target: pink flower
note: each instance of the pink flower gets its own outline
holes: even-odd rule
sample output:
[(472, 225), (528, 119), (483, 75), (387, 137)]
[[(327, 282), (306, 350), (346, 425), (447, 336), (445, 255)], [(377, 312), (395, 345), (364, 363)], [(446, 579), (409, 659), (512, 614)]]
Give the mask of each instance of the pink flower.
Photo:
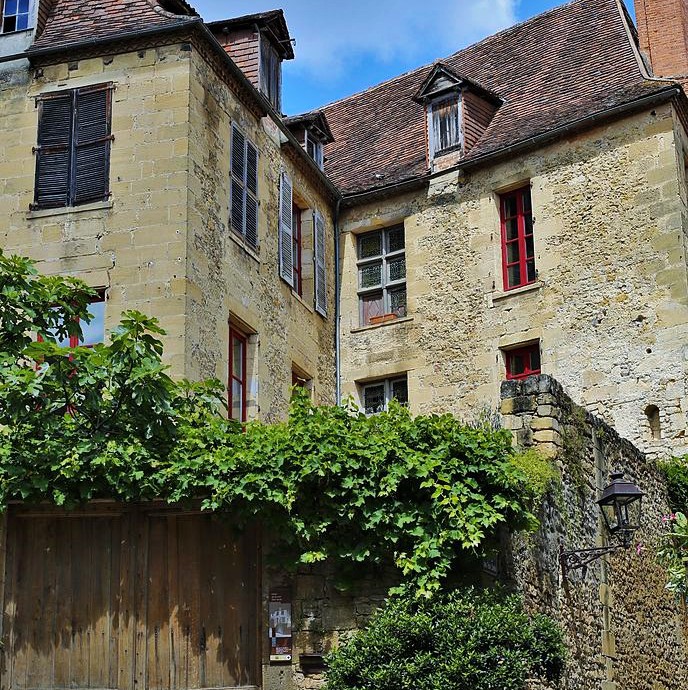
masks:
[(642, 542), (638, 542), (636, 545), (636, 553), (639, 557), (643, 552), (644, 550), (644, 546)]

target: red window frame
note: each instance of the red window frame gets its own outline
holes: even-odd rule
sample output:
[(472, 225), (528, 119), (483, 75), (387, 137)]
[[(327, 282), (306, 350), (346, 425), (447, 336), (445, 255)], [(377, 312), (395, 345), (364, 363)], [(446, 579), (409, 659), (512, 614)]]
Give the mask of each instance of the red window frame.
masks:
[[(234, 328), (230, 327), (229, 334), (229, 366), (228, 389), (228, 409), (230, 418), (237, 419), (233, 417), (234, 403), (234, 389), (233, 382), (238, 382), (241, 387), (240, 418), (236, 421), (247, 422), (247, 374), (246, 370), (248, 338), (242, 333)], [(241, 371), (239, 376), (234, 370), (234, 349), (235, 343), (239, 344), (241, 348)]]
[(293, 289), (301, 298), (303, 295), (302, 262), (302, 212), (300, 208), (294, 204), (292, 213), (293, 217), (292, 233), (293, 251)]
[[(530, 345), (510, 350), (505, 351), (506, 375), (507, 380), (521, 380), (533, 375), (537, 375), (541, 373), (541, 368), (540, 347), (538, 342)], [(521, 358), (523, 365), (523, 371), (515, 371), (517, 362), (517, 358)]]
[[(501, 232), (503, 279), (504, 291), (535, 283), (536, 278), (531, 193), (530, 186), (526, 186), (516, 190), (500, 195), (500, 210)], [(513, 228), (514, 221), (516, 226), (516, 232), (509, 232), (509, 227)], [(510, 206), (516, 212), (510, 212)]]

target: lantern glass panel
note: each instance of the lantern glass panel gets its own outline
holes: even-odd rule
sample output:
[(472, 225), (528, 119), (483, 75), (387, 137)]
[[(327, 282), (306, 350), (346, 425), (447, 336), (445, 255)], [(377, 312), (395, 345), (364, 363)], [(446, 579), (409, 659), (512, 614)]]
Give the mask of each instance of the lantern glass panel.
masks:
[(608, 531), (612, 534), (618, 530), (620, 526), (619, 521), (619, 516), (617, 511), (615, 502), (600, 505), (602, 512)]
[(622, 520), (622, 527), (629, 529), (638, 529), (640, 525), (641, 503), (641, 498), (631, 498), (622, 504), (621, 508)]

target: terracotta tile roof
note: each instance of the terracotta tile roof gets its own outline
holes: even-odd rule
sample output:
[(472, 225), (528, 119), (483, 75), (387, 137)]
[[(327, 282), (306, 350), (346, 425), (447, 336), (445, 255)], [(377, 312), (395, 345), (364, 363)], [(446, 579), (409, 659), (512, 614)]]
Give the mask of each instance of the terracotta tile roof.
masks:
[[(647, 81), (642, 76), (615, 0), (575, 0), (485, 39), (441, 61), (450, 68), (501, 97), (505, 101), (480, 139), (463, 159), (467, 162), (589, 116), (666, 89), (669, 83)], [(434, 66), (428, 65), (323, 108), (335, 140), (325, 148), (326, 172), (345, 195), (427, 175), (424, 107), (412, 99)]]
[(40, 36), (29, 51), (71, 45), (91, 40), (104, 39), (142, 30), (184, 25), (182, 24), (198, 20), (194, 9), (182, 0), (92, 0), (56, 0), (48, 17), (43, 30)]

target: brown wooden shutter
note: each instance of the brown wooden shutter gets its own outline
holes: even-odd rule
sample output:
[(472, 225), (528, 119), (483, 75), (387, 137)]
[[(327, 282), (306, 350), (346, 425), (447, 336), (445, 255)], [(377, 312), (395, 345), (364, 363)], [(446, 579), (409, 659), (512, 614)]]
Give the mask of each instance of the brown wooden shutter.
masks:
[(289, 285), (293, 285), (294, 278), (293, 271), (294, 264), (293, 257), (293, 191), (291, 179), (284, 170), (281, 175), (280, 192), (279, 223), (279, 260), (280, 275)]
[(76, 204), (107, 199), (109, 192), (110, 126), (110, 88), (102, 88), (97, 90), (83, 89), (76, 92), (76, 97), (74, 157), (72, 173), (73, 187), (73, 196), (72, 203)]
[(38, 100), (38, 144), (36, 154), (35, 194), (34, 198), (35, 206), (39, 208), (47, 208), (67, 206), (69, 202), (70, 178), (70, 160), (73, 106), (73, 92), (69, 91), (58, 96), (49, 96)]
[(244, 236), (245, 196), (244, 192), (245, 172), (245, 136), (233, 125), (232, 132), (230, 150), (230, 169), (231, 173), (230, 194), (230, 227), (237, 233)]
[(254, 144), (247, 140), (246, 143), (246, 184), (245, 217), (245, 238), (247, 243), (256, 249), (258, 245), (258, 203), (257, 199), (258, 189), (258, 151)]
[(325, 240), (325, 227), (324, 220), (320, 213), (314, 212), (314, 219), (315, 277), (315, 310), (323, 316), (327, 316), (327, 298), (326, 275)]

